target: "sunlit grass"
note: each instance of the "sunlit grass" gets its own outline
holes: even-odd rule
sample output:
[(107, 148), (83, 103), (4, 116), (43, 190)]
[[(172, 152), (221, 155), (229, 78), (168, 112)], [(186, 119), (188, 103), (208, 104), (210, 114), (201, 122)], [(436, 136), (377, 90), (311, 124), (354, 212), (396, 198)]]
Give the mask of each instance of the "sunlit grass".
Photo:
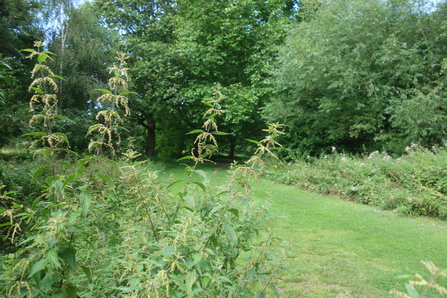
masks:
[[(392, 297), (388, 292), (393, 289), (404, 291), (405, 280), (397, 278), (402, 275), (418, 273), (424, 275), (425, 270), (420, 261), (429, 260), (441, 267), (445, 267), (445, 248), (447, 244), (447, 229), (445, 222), (433, 219), (409, 217), (393, 212), (379, 210), (373, 207), (308, 193), (293, 187), (262, 180), (260, 184), (254, 186), (254, 195), (261, 203), (268, 198), (271, 204), (270, 211), (275, 216), (274, 229), (277, 235), (285, 240), (288, 244), (283, 246), (291, 252), (287, 260), (288, 271), (284, 272), (282, 282), (278, 285), (282, 297), (360, 297), (375, 298)], [(215, 170), (219, 165), (205, 164), (199, 168), (206, 172), (212, 186), (225, 182), (226, 169)], [(161, 180), (171, 175), (173, 180), (186, 178), (183, 166), (174, 166), (161, 173)], [(424, 297), (438, 297), (434, 294)]]

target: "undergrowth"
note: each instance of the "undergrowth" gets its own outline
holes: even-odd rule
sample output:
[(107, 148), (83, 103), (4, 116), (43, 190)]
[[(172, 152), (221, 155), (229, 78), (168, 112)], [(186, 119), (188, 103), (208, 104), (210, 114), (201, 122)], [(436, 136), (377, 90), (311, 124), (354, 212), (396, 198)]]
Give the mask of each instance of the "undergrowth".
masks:
[[(276, 125), (270, 125), (266, 130), (268, 137), (257, 143), (258, 150), (250, 160), (241, 165), (233, 164), (226, 183), (218, 188), (210, 187), (205, 171), (197, 170), (197, 165), (208, 160), (217, 149), (217, 137), (225, 133), (219, 131), (214, 118), (224, 112), (217, 108), (223, 97), (216, 88), (216, 99), (205, 102), (210, 107), (205, 113), (205, 125), (191, 134), (198, 134), (195, 148), (187, 158), (194, 163), (186, 167), (187, 175), (183, 181), (157, 181), (157, 172), (150, 169), (149, 162), (138, 160), (139, 155), (131, 146), (124, 152), (119, 152), (117, 146), (125, 115), (129, 114), (126, 96), (131, 93), (127, 89), (129, 79), (123, 53), (117, 56), (120, 65), (110, 68), (111, 77), (107, 89), (100, 89), (105, 94), (98, 99), (103, 109), (96, 118), (104, 122), (91, 126), (86, 135), (93, 135), (89, 148), (94, 154), (82, 157), (70, 150), (67, 136), (53, 129), (55, 122), (72, 120), (57, 114), (56, 79), (61, 79), (45, 65), (46, 60), (51, 58), (52, 52), (41, 51), (42, 43), (36, 43), (37, 50), (29, 49), (30, 58), (37, 57), (37, 63), (33, 74), (36, 78), (29, 90), (35, 92), (30, 106), (37, 111), (30, 124), (41, 130), (27, 134), (41, 145), (35, 160), (1, 176), (0, 197), (0, 225), (2, 240), (9, 243), (0, 252), (0, 292), (7, 297), (265, 297), (270, 293), (277, 294), (275, 283), (283, 267), (281, 255), (272, 250), (272, 244), (277, 241), (269, 229), (270, 218), (265, 206), (259, 206), (251, 197), (251, 179), (256, 179), (264, 155), (271, 155), (270, 149), (278, 145), (274, 140), (279, 133)], [(1, 167), (10, 169), (16, 165), (9, 163)], [(18, 183), (17, 175), (26, 178), (24, 182)]]
[(338, 153), (335, 148), (333, 154), (316, 157), (308, 157), (304, 159), (297, 159), (293, 162), (278, 164), (270, 168), (267, 178), (286, 184), (295, 185), (311, 191), (327, 195), (336, 195), (348, 200), (364, 204), (373, 205), (385, 210), (392, 210), (410, 215), (434, 217), (447, 220), (447, 147), (439, 147), (427, 149), (414, 144), (406, 148), (406, 154), (398, 158), (394, 158), (384, 152), (373, 152), (365, 155), (355, 156)]

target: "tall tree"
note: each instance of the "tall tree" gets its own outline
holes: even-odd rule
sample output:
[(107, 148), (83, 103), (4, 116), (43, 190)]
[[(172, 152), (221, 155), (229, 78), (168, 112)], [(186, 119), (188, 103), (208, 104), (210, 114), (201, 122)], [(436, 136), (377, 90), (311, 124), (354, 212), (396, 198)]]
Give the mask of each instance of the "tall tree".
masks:
[[(396, 152), (410, 142), (422, 141), (428, 144), (445, 135), (443, 104), (442, 90), (438, 89), (444, 75), (441, 70), (442, 60), (446, 57), (445, 34), (442, 29), (446, 21), (438, 16), (440, 12), (429, 9), (427, 2), (393, 0), (389, 1), (373, 0), (351, 1), (323, 1), (317, 11), (304, 21), (292, 27), (285, 45), (281, 51), (277, 78), (283, 95), (269, 105), (267, 113), (272, 119), (287, 124), (289, 131), (288, 145), (312, 153), (318, 153), (322, 150), (330, 150), (331, 146), (350, 151), (363, 151), (363, 145), (369, 150), (385, 149)], [(419, 127), (423, 121), (426, 128)]]
[(92, 124), (97, 106), (95, 99), (98, 95), (96, 89), (103, 88), (109, 79), (108, 69), (114, 62), (113, 56), (118, 50), (118, 37), (115, 31), (102, 26), (98, 16), (90, 3), (85, 3), (78, 8), (73, 7), (67, 14), (65, 22), (64, 36), (56, 35), (50, 45), (50, 49), (57, 54), (54, 59), (53, 69), (63, 70), (64, 78), (63, 91), (58, 95), (59, 105), (62, 114), (74, 120), (76, 124), (67, 123), (64, 128), (70, 137), (74, 146), (83, 149), (87, 148), (87, 141), (84, 137), (88, 127)]
[(229, 140), (230, 156), (234, 155), (235, 145), (242, 139), (254, 137), (264, 124), (261, 114), (261, 109), (272, 96), (273, 92), (270, 77), (270, 73), (276, 51), (275, 47), (280, 44), (285, 36), (285, 26), (295, 13), (297, 5), (296, 1), (257, 1), (253, 0), (243, 1), (191, 0), (178, 1), (178, 7), (176, 35), (179, 41), (177, 46), (187, 62), (185, 70), (185, 75), (187, 82), (182, 92), (182, 99), (185, 105), (197, 105), (197, 101), (203, 100), (202, 94), (218, 84), (222, 87), (221, 92), (227, 97), (223, 102), (223, 108), (229, 110), (221, 124), (222, 129), (231, 134)]
[(0, 146), (8, 143), (11, 138), (19, 136), (23, 131), (26, 126), (26, 121), (28, 106), (28, 92), (26, 86), (30, 84), (29, 73), (32, 68), (32, 63), (28, 60), (20, 49), (29, 48), (35, 40), (41, 40), (43, 37), (43, 33), (40, 29), (36, 16), (40, 8), (36, 1), (24, 0), (0, 0), (0, 38), (2, 41), (0, 44), (0, 86), (3, 104), (0, 104)]

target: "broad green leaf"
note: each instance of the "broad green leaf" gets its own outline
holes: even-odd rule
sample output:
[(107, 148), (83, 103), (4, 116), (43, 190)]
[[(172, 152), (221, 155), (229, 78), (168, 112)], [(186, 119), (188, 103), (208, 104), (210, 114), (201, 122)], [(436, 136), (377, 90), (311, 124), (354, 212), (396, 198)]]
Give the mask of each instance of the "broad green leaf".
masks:
[(33, 202), (31, 208), (31, 210), (36, 210), (36, 207), (38, 203), (39, 203), (41, 198), (43, 197), (41, 196), (37, 197)]
[(237, 217), (239, 217), (239, 210), (234, 208), (232, 208), (228, 210), (229, 212), (233, 214)]
[(33, 87), (32, 88), (36, 93), (40, 94), (44, 94), (44, 92), (41, 88)]
[(192, 296), (193, 295), (192, 288), (197, 279), (197, 275), (195, 271), (191, 271), (187, 273), (185, 280), (186, 290), (186, 294), (187, 292), (188, 296)]
[(56, 78), (62, 80), (66, 80), (64, 78), (58, 75), (54, 74), (49, 74), (48, 76), (52, 78)]
[(51, 185), (51, 187), (55, 189), (59, 196), (62, 197), (64, 195), (63, 182), (60, 180), (54, 180)]
[(90, 126), (86, 134), (86, 136), (90, 135), (92, 132), (103, 126), (103, 124), (97, 124)]
[(187, 135), (191, 134), (195, 134), (204, 132), (204, 131), (200, 129), (196, 129), (196, 130), (191, 131), (187, 133)]
[(75, 122), (67, 117), (60, 115), (55, 115), (55, 118), (66, 121), (70, 122), (74, 124), (76, 124)]
[(206, 173), (202, 170), (195, 170), (194, 172), (201, 176), (204, 180), (207, 180), (207, 176)]
[(88, 191), (82, 191), (79, 198), (80, 199), (81, 211), (84, 216), (86, 216), (89, 210), (91, 204), (92, 196), (90, 192)]
[(121, 173), (122, 173), (122, 171), (121, 166), (117, 162), (107, 158), (102, 158), (106, 161), (113, 166)]
[(57, 132), (55, 133), (53, 133), (62, 139), (66, 144), (69, 144), (69, 142), (68, 138), (65, 134)]
[(231, 135), (231, 133), (221, 132), (214, 132), (212, 133), (213, 135), (224, 136)]
[(44, 269), (48, 265), (48, 261), (44, 259), (41, 260), (35, 263), (32, 267), (30, 271), (29, 277), (31, 277), (38, 272), (39, 272)]
[(37, 59), (39, 63), (41, 63), (45, 62), (48, 56), (47, 55), (42, 53), (43, 54), (38, 55), (38, 59)]
[(174, 246), (167, 246), (163, 251), (162, 256), (163, 254), (163, 257), (167, 258), (173, 255), (174, 255), (176, 250)]
[(97, 175), (107, 183), (109, 187), (112, 191), (115, 191), (116, 186), (115, 185), (112, 179), (112, 178), (107, 175), (99, 173)]
[(39, 176), (42, 170), (48, 166), (46, 165), (44, 165), (40, 167), (34, 172), (33, 176), (32, 181), (36, 180)]
[(405, 284), (407, 292), (412, 298), (419, 298), (419, 294), (415, 288), (411, 284), (407, 283)]
[(63, 161), (59, 161), (56, 163), (58, 163), (65, 166), (70, 169), (74, 169), (73, 168), (70, 164), (70, 163)]
[(59, 246), (56, 250), (60, 258), (65, 261), (69, 265), (72, 270), (74, 270), (76, 265), (76, 254), (74, 250), (65, 246), (66, 245), (61, 245), (63, 246)]
[(199, 182), (195, 182), (193, 183), (197, 185), (205, 192), (206, 192), (206, 188), (204, 184)]
[(179, 180), (175, 181), (169, 184), (166, 188), (168, 189), (174, 185), (183, 181), (184, 180)]
[(119, 95), (124, 95), (133, 94), (137, 95), (138, 93), (130, 91), (122, 91), (124, 92), (120, 92)]
[(105, 93), (111, 94), (113, 92), (107, 89), (96, 89), (97, 91), (101, 91)]
[(193, 157), (191, 156), (185, 156), (179, 159), (178, 160), (178, 161), (183, 160), (189, 159), (193, 159)]
[(27, 52), (31, 52), (32, 53), (37, 51), (33, 49), (22, 49), (21, 51)]
[(237, 245), (238, 241), (236, 233), (233, 228), (230, 224), (224, 224), (224, 229), (230, 240), (233, 244), (233, 245)]
[(254, 143), (258, 145), (261, 145), (261, 142), (255, 140), (247, 139), (246, 140), (253, 143)]
[(109, 128), (114, 129), (119, 129), (124, 130), (129, 132), (129, 130), (124, 127), (120, 126), (112, 126)]
[(183, 199), (189, 203), (193, 206), (195, 206), (196, 203), (194, 197), (190, 195), (186, 195), (182, 197), (184, 198)]
[(91, 280), (91, 271), (89, 267), (84, 266), (80, 266), (83, 271), (88, 279), (90, 282)]
[(55, 249), (51, 248), (45, 252), (45, 256), (48, 261), (52, 264), (54, 268), (61, 268), (61, 265), (59, 261), (58, 255)]
[(42, 136), (46, 136), (48, 134), (45, 132), (35, 132), (31, 133), (27, 133), (23, 135), (28, 136), (40, 136), (38, 137)]
[(52, 55), (56, 55), (54, 53), (50, 51), (45, 50), (41, 52), (43, 53)]
[(77, 173), (73, 173), (75, 174), (72, 174), (66, 178), (63, 184), (63, 187), (65, 187), (65, 186), (70, 184), (73, 180), (82, 175), (83, 174)]

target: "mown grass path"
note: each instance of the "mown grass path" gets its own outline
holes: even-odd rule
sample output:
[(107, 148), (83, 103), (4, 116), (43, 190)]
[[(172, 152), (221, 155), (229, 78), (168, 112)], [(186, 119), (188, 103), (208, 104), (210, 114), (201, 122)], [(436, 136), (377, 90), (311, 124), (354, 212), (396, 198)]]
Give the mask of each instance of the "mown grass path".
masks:
[(427, 272), (419, 260), (429, 260), (440, 266), (447, 267), (446, 251), (447, 247), (447, 222), (426, 218), (413, 218), (391, 212), (378, 211), (373, 207), (340, 200), (336, 198), (325, 197), (308, 193), (290, 186), (276, 184), (263, 179), (255, 194), (258, 199), (266, 199), (271, 195), (271, 211), (277, 218), (274, 225), (277, 234), (290, 244), (291, 255), (288, 260), (289, 270), (285, 275), (280, 287), (284, 297), (391, 297), (389, 291), (393, 289), (404, 291), (404, 280), (397, 278), (399, 276), (418, 272), (427, 277)]
[[(334, 198), (315, 195), (290, 186), (279, 184), (263, 179), (260, 184), (254, 186), (254, 197), (261, 202), (268, 199), (270, 203), (270, 212), (277, 217), (273, 223), (276, 234), (287, 241), (288, 245), (282, 246), (290, 250), (291, 254), (287, 259), (288, 267), (279, 286), (282, 297), (357, 297), (376, 298), (393, 297), (388, 292), (393, 289), (403, 291), (405, 280), (397, 278), (402, 275), (418, 273), (428, 278), (428, 273), (420, 262), (422, 260), (432, 261), (441, 268), (447, 268), (447, 222), (426, 218), (413, 218), (391, 212), (380, 211), (371, 206), (362, 205)], [(203, 167), (213, 185), (223, 183), (226, 170), (212, 171), (217, 167), (208, 165)], [(180, 166), (168, 170), (166, 174), (170, 173), (179, 178), (185, 173)], [(424, 297), (440, 297), (433, 294)]]

